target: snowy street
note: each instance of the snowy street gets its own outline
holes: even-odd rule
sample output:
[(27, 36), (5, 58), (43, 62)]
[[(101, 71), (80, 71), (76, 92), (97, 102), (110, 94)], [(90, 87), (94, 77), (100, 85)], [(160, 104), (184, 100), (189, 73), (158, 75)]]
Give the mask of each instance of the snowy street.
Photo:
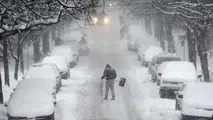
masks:
[(205, 120), (213, 120), (213, 38), (213, 0), (177, 0), (172, 1), (158, 0), (151, 0), (144, 1), (136, 0), (22, 0), (2, 0), (0, 3), (0, 120)]
[[(84, 57), (80, 58), (80, 62), (75, 68), (71, 69), (71, 79), (63, 81), (63, 86), (57, 98), (63, 101), (62, 105), (64, 108), (59, 108), (55, 110), (60, 112), (61, 116), (56, 120), (69, 120), (71, 116), (79, 120), (147, 120), (172, 120), (180, 120), (180, 113), (174, 109), (175, 104), (175, 100), (160, 99), (158, 92), (159, 89), (156, 84), (150, 81), (150, 77), (147, 71), (147, 68), (143, 68), (137, 60), (135, 53), (127, 50), (127, 41), (120, 40), (119, 35), (119, 29), (111, 29), (115, 25), (119, 28), (118, 24), (115, 23), (109, 26), (101, 26), (88, 31), (89, 44), (91, 49), (89, 56)], [(102, 75), (104, 68), (107, 63), (111, 64), (113, 68), (117, 71), (117, 78), (115, 84), (115, 90), (116, 94), (115, 101), (107, 100), (103, 100), (105, 87), (105, 80), (100, 79)], [(71, 101), (72, 92), (68, 92), (76, 88), (78, 91), (79, 96), (74, 103), (70, 102)], [(118, 86), (118, 82), (121, 76), (127, 78), (127, 82), (125, 87)], [(70, 110), (75, 107), (75, 112)], [(154, 41), (149, 41), (151, 42), (146, 44), (152, 43)], [(111, 93), (109, 92), (110, 97)]]

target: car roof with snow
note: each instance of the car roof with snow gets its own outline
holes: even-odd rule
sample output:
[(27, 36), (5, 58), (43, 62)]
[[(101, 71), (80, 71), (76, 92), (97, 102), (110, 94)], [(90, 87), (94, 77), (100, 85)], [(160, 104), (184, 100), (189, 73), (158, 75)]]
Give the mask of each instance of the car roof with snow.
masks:
[(168, 80), (172, 80), (183, 81), (187, 80), (188, 81), (196, 81), (197, 77), (196, 74), (196, 70), (194, 64), (190, 62), (186, 61), (168, 61), (170, 62), (166, 62), (165, 65), (163, 69), (161, 69), (161, 73), (162, 73), (161, 79)]
[(51, 115), (54, 111), (54, 107), (53, 100), (52, 96), (42, 90), (34, 89), (28, 89), (28, 90), (20, 88), (16, 89), (16, 90), (11, 97), (11, 98), (8, 105), (8, 114), (11, 116), (18, 117), (22, 117), (33, 118), (38, 116)]
[(159, 53), (159, 54), (155, 56), (157, 57), (173, 57), (180, 58), (174, 54), (170, 53), (166, 53), (164, 52), (163, 53)]
[(208, 82), (197, 82), (195, 83), (187, 84), (184, 88), (183, 94), (184, 92), (184, 97), (182, 98), (186, 99), (191, 102), (197, 101), (197, 104), (202, 103), (202, 104), (206, 102), (210, 102), (212, 106), (213, 104), (212, 102), (213, 98), (213, 92), (209, 92), (212, 91), (213, 91), (213, 84)]
[[(152, 62), (157, 62), (155, 63), (160, 64), (167, 61), (181, 61), (181, 58), (173, 54), (169, 53), (161, 53), (156, 56), (154, 57), (156, 58), (153, 57)], [(153, 61), (154, 58), (156, 60)]]

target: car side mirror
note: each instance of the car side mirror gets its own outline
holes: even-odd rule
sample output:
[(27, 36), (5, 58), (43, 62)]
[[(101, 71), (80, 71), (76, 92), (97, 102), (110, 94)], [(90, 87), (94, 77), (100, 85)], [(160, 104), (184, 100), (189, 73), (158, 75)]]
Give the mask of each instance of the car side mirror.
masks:
[(198, 75), (197, 78), (200, 78), (198, 79), (202, 78), (202, 75)]
[(181, 93), (180, 95), (179, 93), (178, 98), (183, 99), (183, 95)]
[(162, 76), (162, 73), (158, 73), (159, 76)]

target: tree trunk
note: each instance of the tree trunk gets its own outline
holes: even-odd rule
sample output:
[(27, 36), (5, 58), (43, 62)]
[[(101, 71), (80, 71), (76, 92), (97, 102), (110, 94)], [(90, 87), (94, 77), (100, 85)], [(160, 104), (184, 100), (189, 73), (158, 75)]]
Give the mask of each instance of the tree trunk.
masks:
[(33, 39), (35, 40), (33, 40), (34, 54), (34, 61), (35, 63), (39, 62), (41, 58), (40, 49), (40, 40), (35, 37)]
[(18, 72), (19, 64), (19, 60), (15, 60), (15, 66), (14, 79), (17, 80), (18, 80)]
[(22, 74), (24, 74), (24, 58), (23, 51), (23, 47), (21, 47), (20, 50), (20, 69)]
[(191, 33), (189, 28), (187, 28), (186, 34), (188, 45), (188, 51), (189, 61), (193, 63), (195, 66), (196, 68), (197, 64), (196, 65), (197, 62), (197, 57), (196, 44), (196, 40), (192, 38), (192, 33)]
[(206, 39), (206, 28), (202, 29), (200, 29), (200, 35), (198, 39), (197, 40), (197, 44), (198, 54), (200, 58), (202, 71), (204, 76), (204, 81), (206, 82), (210, 82), (209, 76), (208, 61), (207, 52), (206, 41), (205, 37)]
[(18, 46), (17, 51), (16, 55), (17, 53), (17, 59), (15, 59), (15, 68), (14, 77), (17, 81), (18, 79), (18, 72), (19, 68), (20, 56), (21, 43), (20, 42), (22, 38), (21, 34), (18, 34), (18, 40), (17, 44)]
[(52, 42), (55, 42), (56, 38), (56, 31), (55, 27), (53, 27), (51, 32), (52, 38)]
[(43, 52), (46, 56), (48, 54), (49, 50), (49, 31), (47, 31), (43, 33), (42, 38), (42, 42), (43, 44), (42, 43), (43, 48)]
[(150, 17), (145, 17), (145, 28), (146, 32), (150, 35), (152, 35), (151, 22), (151, 21)]
[(4, 103), (3, 96), (2, 81), (1, 72), (1, 68), (0, 70), (0, 103), (3, 104)]
[(172, 27), (171, 18), (169, 16), (165, 16), (165, 24), (164, 22), (165, 27), (165, 31), (166, 37), (165, 35), (167, 42), (168, 40), (168, 52), (171, 53), (176, 53), (175, 45), (174, 38), (172, 35)]
[(164, 50), (165, 50), (165, 46), (164, 35), (164, 27), (163, 22), (162, 13), (158, 13), (158, 15), (157, 13), (154, 21), (155, 36), (160, 43), (161, 48)]
[(6, 85), (10, 86), (9, 76), (9, 72), (8, 59), (8, 47), (7, 38), (3, 40), (3, 55), (4, 69), (5, 82), (5, 86)]

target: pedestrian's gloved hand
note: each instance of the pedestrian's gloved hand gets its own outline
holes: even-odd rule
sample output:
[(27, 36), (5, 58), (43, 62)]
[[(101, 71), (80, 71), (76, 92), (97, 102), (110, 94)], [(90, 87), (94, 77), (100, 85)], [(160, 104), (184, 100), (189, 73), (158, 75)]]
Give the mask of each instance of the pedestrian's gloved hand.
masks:
[(104, 79), (104, 76), (102, 76), (101, 79)]

